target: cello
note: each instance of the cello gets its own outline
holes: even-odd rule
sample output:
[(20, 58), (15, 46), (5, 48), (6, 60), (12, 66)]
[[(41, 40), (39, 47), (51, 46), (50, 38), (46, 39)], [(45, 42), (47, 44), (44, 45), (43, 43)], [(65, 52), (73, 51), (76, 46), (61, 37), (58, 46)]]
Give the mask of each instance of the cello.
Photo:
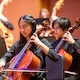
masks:
[(13, 34), (9, 31), (10, 30), (6, 28), (6, 25), (5, 27), (1, 21), (0, 22), (0, 36), (3, 37), (6, 43), (7, 50), (8, 49), (9, 49), (13, 43), (14, 42), (14, 38)]
[[(73, 60), (72, 55), (67, 52), (61, 47), (64, 42), (62, 39), (61, 39), (57, 46), (56, 45), (55, 51), (59, 54), (61, 54), (64, 58), (65, 62), (64, 66), (65, 70), (68, 70), (71, 65), (72, 61)], [(76, 24), (72, 27), (71, 27), (67, 30), (71, 33), (76, 29), (79, 27), (80, 27), (80, 19), (78, 17), (76, 20)]]
[[(35, 70), (39, 68), (40, 64), (40, 59), (32, 53), (29, 49), (31, 47), (32, 43), (31, 44), (29, 39), (28, 41), (22, 49), (11, 61), (11, 63), (9, 67), (11, 69), (22, 69), (20, 70), (34, 69)], [(35, 75), (36, 74), (31, 72), (29, 73), (19, 72), (15, 72), (11, 71), (13, 72), (8, 72), (8, 76), (10, 79), (11, 80), (26, 80), (24, 79), (29, 80), (30, 80), (31, 77)], [(44, 30), (42, 29), (44, 28), (41, 29), (36, 31), (35, 33), (39, 35), (40, 31)], [(25, 51), (26, 51), (26, 52), (25, 53)]]
[(52, 36), (51, 31), (52, 33), (52, 28), (50, 26), (50, 22), (47, 20), (43, 20), (42, 25), (44, 28), (45, 29), (41, 32), (40, 37), (45, 37)]

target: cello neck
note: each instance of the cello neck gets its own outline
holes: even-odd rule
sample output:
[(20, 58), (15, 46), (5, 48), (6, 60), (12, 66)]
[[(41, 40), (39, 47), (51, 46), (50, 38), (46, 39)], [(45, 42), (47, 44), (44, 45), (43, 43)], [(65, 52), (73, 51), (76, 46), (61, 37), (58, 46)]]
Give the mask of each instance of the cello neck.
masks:
[(55, 50), (57, 53), (58, 53), (61, 46), (62, 46), (63, 42), (62, 38), (56, 47)]
[[(28, 41), (22, 49), (17, 55), (12, 63), (9, 67), (9, 68), (13, 68), (17, 67), (19, 62), (21, 61), (19, 60), (23, 58), (22, 57), (26, 54), (25, 53), (26, 48), (30, 45), (30, 40), (28, 40)], [(17, 65), (16, 66), (16, 64), (17, 64)]]

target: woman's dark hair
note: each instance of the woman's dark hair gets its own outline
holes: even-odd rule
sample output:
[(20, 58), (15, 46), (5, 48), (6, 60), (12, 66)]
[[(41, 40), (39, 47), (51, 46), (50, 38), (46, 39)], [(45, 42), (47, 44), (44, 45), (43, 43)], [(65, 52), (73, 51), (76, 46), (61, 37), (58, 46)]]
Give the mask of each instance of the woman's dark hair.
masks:
[[(21, 20), (22, 20), (27, 23), (31, 25), (32, 31), (30, 35), (30, 36), (33, 35), (34, 31), (35, 33), (36, 27), (36, 22), (32, 16), (30, 15), (23, 15), (25, 16), (21, 16), (18, 22), (19, 27), (20, 25), (19, 24)], [(26, 39), (20, 32), (20, 43), (24, 43), (22, 42), (26, 43)]]
[(61, 17), (57, 19), (52, 22), (52, 26), (54, 29), (54, 24), (57, 23), (59, 24), (60, 28), (62, 28), (63, 32), (66, 28), (67, 30), (70, 26), (71, 28), (71, 24), (69, 19), (65, 17)]

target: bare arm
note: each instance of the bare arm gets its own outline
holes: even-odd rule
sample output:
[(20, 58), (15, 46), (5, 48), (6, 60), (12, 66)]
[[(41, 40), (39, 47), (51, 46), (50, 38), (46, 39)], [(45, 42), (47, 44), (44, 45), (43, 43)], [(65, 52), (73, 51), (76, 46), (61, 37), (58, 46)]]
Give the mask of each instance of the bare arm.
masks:
[(63, 4), (64, 0), (58, 0), (55, 4), (55, 5), (52, 10), (51, 18), (51, 22), (52, 21), (58, 18), (57, 15), (57, 13), (60, 9)]
[(0, 13), (2, 14), (5, 6), (4, 3), (4, 1), (2, 1), (0, 5)]
[(2, 14), (5, 6), (4, 1), (2, 1), (0, 5), (0, 19), (6, 22), (8, 21), (6, 17)]

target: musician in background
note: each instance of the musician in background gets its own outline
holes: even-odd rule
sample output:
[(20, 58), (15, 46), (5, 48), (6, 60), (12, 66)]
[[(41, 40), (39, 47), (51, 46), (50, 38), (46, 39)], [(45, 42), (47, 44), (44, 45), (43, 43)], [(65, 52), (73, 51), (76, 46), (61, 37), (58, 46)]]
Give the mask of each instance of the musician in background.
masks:
[[(14, 27), (12, 23), (3, 15), (3, 11), (4, 9), (8, 4), (9, 3), (13, 1), (11, 0), (2, 0), (0, 4), (0, 35), (4, 38), (6, 43), (6, 44), (8, 50), (13, 43), (14, 42), (14, 38), (11, 32), (9, 31), (14, 30)], [(3, 25), (2, 26), (2, 24), (3, 24)]]
[[(25, 44), (28, 43), (26, 44), (30, 43), (28, 41), (32, 42), (29, 44), (33, 43), (30, 48), (28, 47), (22, 52), (21, 53), (27, 52), (25, 53), (27, 54), (28, 49), (33, 52), (33, 54), (37, 56), (38, 59), (39, 57), (40, 63), (38, 66), (40, 66), (37, 68), (41, 69), (45, 69), (46, 65), (45, 63), (45, 59), (46, 55), (50, 57), (48, 58), (50, 58), (54, 61), (56, 62), (58, 60), (58, 56), (57, 54), (53, 49), (53, 48), (47, 40), (45, 39), (40, 40), (38, 37), (37, 33), (33, 33), (36, 31), (36, 23), (34, 18), (30, 15), (25, 15), (21, 16), (18, 22), (20, 34), (20, 39), (15, 42), (12, 46), (8, 52), (7, 50), (7, 54), (6, 52), (2, 58), (1, 57), (0, 63), (0, 67), (5, 66), (6, 62), (9, 62), (16, 54), (17, 56), (19, 52), (20, 54), (20, 52), (24, 47)], [(45, 73), (36, 73), (34, 77), (32, 74), (25, 75), (27, 76), (29, 75), (30, 77), (30, 79), (28, 80), (44, 80), (45, 78)], [(28, 69), (26, 68), (30, 66), (27, 66), (25, 66), (29, 64), (25, 63), (27, 64), (23, 66), (25, 67), (23, 68)], [(22, 80), (18, 78), (20, 77), (15, 76), (19, 79), (14, 79), (17, 80)], [(33, 66), (31, 69), (32, 71), (32, 69), (34, 70)], [(36, 65), (36, 61), (37, 61), (36, 59), (35, 63)], [(24, 56), (23, 59), (25, 56), (24, 54)], [(20, 59), (22, 60), (21, 57)], [(35, 66), (34, 63), (33, 65)], [(22, 63), (24, 64), (24, 62)], [(27, 61), (27, 58), (26, 59)]]
[(8, 4), (9, 3), (13, 1), (11, 0), (2, 0), (2, 2), (0, 4), (0, 21), (8, 28), (12, 30), (14, 29), (14, 28), (11, 22), (3, 15), (3, 11), (4, 9)]
[[(71, 26), (70, 20), (68, 18), (64, 17), (61, 17), (59, 18), (54, 21), (53, 20), (52, 26), (54, 33), (53, 34), (56, 38), (57, 39), (50, 44), (52, 45), (55, 50), (57, 45), (60, 46), (58, 45), (61, 40), (61, 39), (65, 42), (63, 43), (62, 44), (59, 50), (62, 49), (66, 51), (67, 53), (68, 51), (68, 55), (69, 54), (73, 57), (71, 58), (69, 57), (71, 56), (67, 57), (72, 60), (70, 61), (72, 62), (71, 65), (68, 70), (69, 71), (78, 73), (78, 75), (77, 76), (71, 75), (67, 75), (65, 79), (66, 80), (80, 80), (80, 40), (73, 37), (72, 35), (68, 30)], [(64, 56), (67, 54), (63, 51), (62, 54)], [(80, 27), (80, 24), (79, 25)]]
[(43, 8), (40, 10), (39, 18), (50, 18), (50, 12), (47, 10), (49, 9)]
[[(49, 9), (43, 8), (40, 10), (39, 18), (48, 18), (50, 20), (45, 20), (47, 21), (43, 20), (48, 23), (48, 26), (44, 26), (43, 26), (43, 22), (42, 25), (43, 27), (45, 27), (45, 31), (42, 32), (40, 36), (49, 37), (47, 36), (52, 36), (52, 32), (51, 34), (52, 30), (52, 22), (56, 19), (58, 18), (57, 14), (61, 7), (62, 7), (64, 0), (58, 0), (53, 7), (52, 12), (50, 17), (50, 12), (47, 10)], [(40, 28), (41, 26), (37, 26)]]

